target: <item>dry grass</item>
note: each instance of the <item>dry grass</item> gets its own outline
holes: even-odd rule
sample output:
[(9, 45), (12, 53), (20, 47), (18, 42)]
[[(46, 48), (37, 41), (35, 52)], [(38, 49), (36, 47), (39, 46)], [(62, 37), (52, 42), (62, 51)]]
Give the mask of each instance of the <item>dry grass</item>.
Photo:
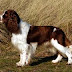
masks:
[[(0, 0), (0, 10), (1, 10), (0, 12), (8, 9), (14, 9), (16, 12), (17, 10), (17, 12), (21, 18), (22, 19), (27, 22), (33, 25), (41, 26), (46, 25), (51, 25), (59, 27), (63, 29), (67, 36), (70, 40), (71, 42), (72, 40), (72, 1), (70, 0)], [(15, 66), (15, 62), (18, 61), (19, 57), (18, 59), (18, 54), (14, 48), (11, 47), (13, 47), (10, 42), (10, 35), (6, 29), (5, 28), (3, 24), (0, 24), (0, 72), (19, 72), (17, 71), (21, 72), (25, 71), (26, 72), (49, 72), (47, 71), (52, 72), (71, 72), (72, 70), (71, 71), (72, 66), (68, 66), (64, 64), (67, 62), (63, 61), (61, 62), (63, 63), (55, 64), (56, 65), (52, 64), (49, 60), (49, 62), (45, 62), (37, 65), (35, 66), (27, 66), (23, 68), (16, 68)], [(37, 55), (42, 54), (42, 55), (44, 54), (44, 50), (45, 50), (46, 53), (46, 49), (44, 49), (41, 50), (41, 46), (40, 49), (38, 49), (37, 53), (40, 53)], [(44, 61), (41, 59), (42, 60), (36, 59), (32, 60), (34, 61)], [(61, 66), (62, 64), (63, 66), (63, 67)], [(39, 63), (41, 62), (37, 62)], [(43, 67), (44, 65), (44, 69)], [(39, 52), (40, 51), (42, 52)], [(17, 60), (14, 60), (15, 59)], [(64, 69), (65, 68), (67, 69)]]
[(72, 1), (70, 0), (64, 1), (66, 0), (0, 0), (0, 7), (1, 11), (3, 11), (9, 9), (14, 9), (16, 12), (17, 10), (17, 12), (23, 20), (28, 22), (29, 23), (33, 25), (39, 25), (37, 26), (44, 25), (51, 25), (56, 26), (61, 28), (65, 31), (68, 36), (70, 36), (71, 35), (72, 37), (71, 32), (72, 34), (72, 28), (71, 30), (72, 24)]

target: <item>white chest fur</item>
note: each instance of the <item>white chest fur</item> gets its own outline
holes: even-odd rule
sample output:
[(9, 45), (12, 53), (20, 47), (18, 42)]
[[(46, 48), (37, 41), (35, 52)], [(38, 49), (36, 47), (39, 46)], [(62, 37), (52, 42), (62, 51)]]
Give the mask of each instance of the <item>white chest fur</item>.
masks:
[(26, 43), (26, 38), (24, 38), (22, 34), (19, 34), (15, 35), (17, 34), (12, 34), (12, 38), (11, 39), (12, 43), (14, 46), (18, 46), (18, 44), (21, 44)]
[(27, 40), (25, 39), (27, 39), (27, 35), (30, 27), (30, 25), (25, 22), (20, 21), (22, 22), (20, 22), (20, 27), (21, 33), (17, 34), (12, 33), (12, 36), (11, 41), (14, 46), (19, 49), (19, 48), (22, 44), (22, 46), (25, 44), (27, 44)]

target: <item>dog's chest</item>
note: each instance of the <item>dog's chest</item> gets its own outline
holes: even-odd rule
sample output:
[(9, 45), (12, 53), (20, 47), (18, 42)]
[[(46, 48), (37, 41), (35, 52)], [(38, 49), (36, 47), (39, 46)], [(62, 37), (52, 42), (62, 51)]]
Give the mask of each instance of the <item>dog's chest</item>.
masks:
[(16, 47), (18, 47), (18, 46), (23, 44), (26, 43), (26, 37), (25, 36), (21, 34), (17, 34), (16, 36), (16, 34), (12, 34), (12, 36), (11, 40), (12, 44)]
[(14, 34), (13, 32), (11, 40), (12, 44), (16, 47), (18, 47), (27, 43), (27, 37), (30, 26), (30, 24), (29, 26), (26, 22), (22, 22), (20, 26), (21, 33), (19, 34)]

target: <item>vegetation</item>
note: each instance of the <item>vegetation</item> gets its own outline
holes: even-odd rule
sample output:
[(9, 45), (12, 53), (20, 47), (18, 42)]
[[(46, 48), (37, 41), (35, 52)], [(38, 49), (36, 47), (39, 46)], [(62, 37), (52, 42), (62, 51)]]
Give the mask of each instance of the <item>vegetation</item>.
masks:
[[(0, 0), (0, 13), (1, 13), (6, 10), (8, 9), (12, 9), (16, 11), (18, 13), (22, 20), (23, 20), (33, 25), (41, 26), (50, 25), (58, 27), (62, 29), (65, 33), (70, 41), (72, 41), (72, 0)], [(5, 25), (0, 23), (0, 72), (72, 72), (72, 65), (66, 65), (67, 61), (67, 59), (63, 59), (62, 62), (56, 64), (52, 64), (51, 61), (51, 60), (56, 58), (56, 56), (52, 56), (55, 54), (50, 53), (46, 47), (42, 46), (38, 47), (36, 53), (35, 57), (32, 60), (30, 65), (28, 66), (20, 67), (16, 67), (16, 62), (19, 61), (19, 53), (17, 51), (12, 45), (10, 41), (11, 34), (9, 33), (5, 27)], [(50, 45), (49, 47), (51, 47)]]

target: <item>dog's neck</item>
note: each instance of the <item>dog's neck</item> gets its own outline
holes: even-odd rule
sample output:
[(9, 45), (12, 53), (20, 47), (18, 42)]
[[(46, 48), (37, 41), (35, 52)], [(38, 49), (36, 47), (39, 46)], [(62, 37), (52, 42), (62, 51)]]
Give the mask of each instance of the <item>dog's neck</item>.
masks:
[(27, 37), (27, 35), (29, 31), (31, 25), (26, 22), (25, 22), (21, 20), (19, 26), (19, 33), (11, 33), (16, 35), (21, 34)]

